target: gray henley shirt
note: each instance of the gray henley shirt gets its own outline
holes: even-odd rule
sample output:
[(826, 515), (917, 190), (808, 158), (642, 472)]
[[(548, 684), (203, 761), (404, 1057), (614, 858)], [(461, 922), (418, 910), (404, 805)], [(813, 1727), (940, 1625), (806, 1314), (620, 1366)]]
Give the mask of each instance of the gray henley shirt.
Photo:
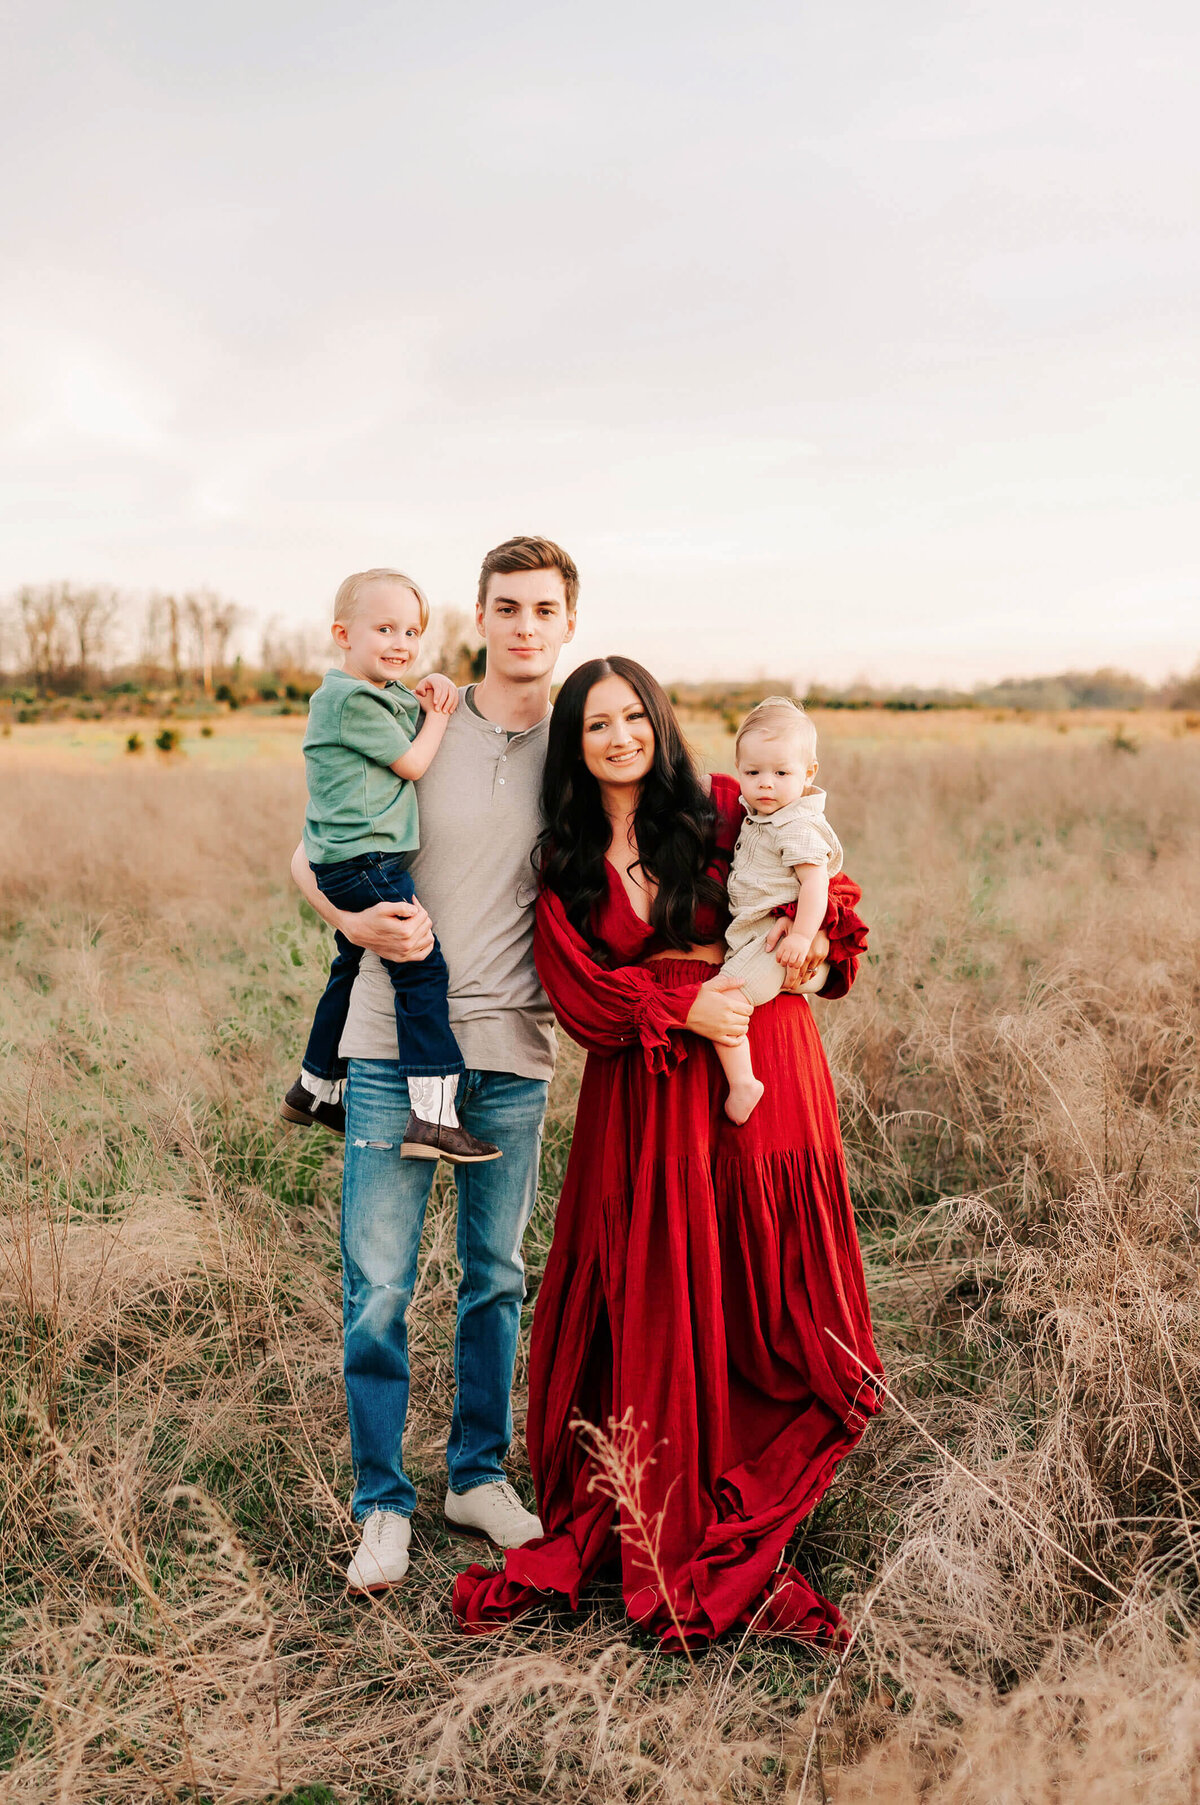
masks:
[[(505, 1072), (528, 1079), (550, 1079), (554, 1070), (555, 1042), (552, 1013), (535, 971), (532, 949), (535, 886), (530, 856), (540, 828), (540, 792), (550, 716), (524, 732), (510, 733), (475, 712), (460, 689), (460, 702), (429, 771), (417, 782), (421, 845), (409, 865), (416, 895), (429, 914), (449, 968), (449, 1017), (468, 1069)], [(398, 1052), (394, 997), (387, 972), (376, 955), (364, 951), (339, 1049), (344, 1058), (397, 1060)]]

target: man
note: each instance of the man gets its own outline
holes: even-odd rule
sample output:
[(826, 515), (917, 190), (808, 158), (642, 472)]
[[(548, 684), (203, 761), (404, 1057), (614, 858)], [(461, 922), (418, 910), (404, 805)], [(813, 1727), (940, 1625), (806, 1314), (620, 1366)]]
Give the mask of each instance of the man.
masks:
[(476, 614), (486, 653), (485, 676), (464, 691), (438, 756), (417, 786), (422, 840), (411, 869), (418, 903), (382, 903), (359, 914), (337, 910), (319, 893), (301, 847), (292, 858), (292, 875), (313, 909), (365, 953), (355, 982), (340, 1052), (355, 1063), (346, 1098), (346, 1156), (342, 1208), (346, 1388), (356, 1484), (352, 1512), (364, 1535), (346, 1576), (352, 1592), (375, 1592), (400, 1582), (407, 1570), (415, 1490), (403, 1469), (401, 1447), (410, 1387), (405, 1314), (414, 1287), (421, 1230), (435, 1168), (433, 1162), (400, 1159), (397, 1126), (407, 1109), (406, 1082), (399, 1077), (394, 994), (380, 959), (419, 960), (432, 948), (434, 924), (449, 969), (450, 1020), (468, 1068), (458, 1093), (458, 1117), (470, 1133), (502, 1148), (499, 1162), (457, 1168), (459, 1286), (455, 1346), (455, 1401), (447, 1454), (446, 1518), (454, 1526), (512, 1548), (542, 1533), (538, 1518), (523, 1508), (503, 1472), (512, 1429), (510, 1396), (524, 1286), (520, 1243), (535, 1202), (543, 1116), (554, 1059), (553, 1020), (533, 967), (533, 849), (540, 826), (539, 804), (554, 664), (575, 631), (579, 573), (567, 553), (549, 540), (518, 536), (488, 553), (481, 569)]

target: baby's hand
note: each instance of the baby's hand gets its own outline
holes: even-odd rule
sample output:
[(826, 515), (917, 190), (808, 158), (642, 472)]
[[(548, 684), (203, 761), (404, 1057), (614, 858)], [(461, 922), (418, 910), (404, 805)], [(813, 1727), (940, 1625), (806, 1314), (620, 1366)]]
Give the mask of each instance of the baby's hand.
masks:
[(453, 713), (458, 705), (459, 697), (457, 688), (448, 677), (440, 673), (431, 673), (415, 686), (413, 692), (425, 712), (434, 712), (448, 715)]
[(809, 961), (812, 942), (811, 937), (803, 934), (797, 934), (793, 929), (789, 929), (780, 940), (776, 949), (776, 960), (790, 971), (798, 971)]

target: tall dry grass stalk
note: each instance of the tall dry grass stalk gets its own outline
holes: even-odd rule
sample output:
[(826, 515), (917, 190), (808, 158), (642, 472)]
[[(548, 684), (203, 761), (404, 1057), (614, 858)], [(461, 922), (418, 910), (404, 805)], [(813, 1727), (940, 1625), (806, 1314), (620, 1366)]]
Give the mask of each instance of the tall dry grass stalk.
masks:
[(655, 1612), (655, 1595), (663, 1603), (681, 1653), (692, 1662), (688, 1636), (675, 1608), (672, 1589), (662, 1564), (661, 1547), (666, 1502), (655, 1512), (645, 1498), (649, 1468), (657, 1463), (659, 1444), (653, 1443), (646, 1425), (635, 1422), (632, 1405), (618, 1418), (611, 1416), (603, 1427), (578, 1417), (569, 1427), (585, 1443), (593, 1471), (586, 1490), (614, 1503), (617, 1532), (646, 1577), (645, 1590), (650, 1593), (649, 1607), (640, 1614), (639, 1621), (644, 1621)]
[[(0, 1232), (0, 1802), (280, 1798), (468, 1799), (653, 1800), (944, 1800), (960, 1805), (1192, 1800), (1200, 1743), (1200, 1348), (1197, 1035), (1200, 1028), (1200, 748), (1182, 741), (1123, 756), (1099, 747), (913, 746), (898, 738), (880, 750), (825, 748), (834, 812), (873, 927), (873, 952), (853, 999), (821, 1013), (840, 1094), (877, 1322), (896, 1402), (866, 1437), (791, 1554), (849, 1609), (855, 1644), (845, 1664), (748, 1638), (684, 1662), (636, 1645), (612, 1588), (598, 1587), (579, 1620), (555, 1613), (483, 1641), (455, 1635), (447, 1611), (451, 1574), (466, 1559), (428, 1507), (418, 1515), (412, 1584), (394, 1599), (353, 1607), (343, 1595), (350, 1461), (339, 1382), (338, 1151), (328, 1142), (278, 1132), (273, 1103), (294, 1062), (327, 949), (283, 883), (300, 801), (296, 775), (280, 768), (19, 773), (0, 796), (2, 1222)], [(455, 1274), (450, 1202), (438, 1193), (413, 1310), (414, 1418), (405, 1450), (432, 1507), (448, 1418)], [(541, 1200), (526, 1249), (535, 1280), (548, 1243), (579, 1064), (568, 1056), (555, 1090)]]

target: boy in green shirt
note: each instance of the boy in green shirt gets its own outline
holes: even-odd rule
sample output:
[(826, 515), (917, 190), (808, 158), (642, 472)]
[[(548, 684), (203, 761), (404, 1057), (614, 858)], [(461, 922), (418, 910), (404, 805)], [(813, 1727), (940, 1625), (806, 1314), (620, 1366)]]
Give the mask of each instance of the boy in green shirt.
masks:
[[(347, 577), (336, 594), (332, 635), (343, 654), (343, 667), (330, 670), (311, 700), (304, 746), (308, 792), (303, 844), (319, 889), (339, 908), (356, 912), (383, 901), (414, 901), (408, 863), (420, 843), (415, 783), (431, 765), (459, 699), (455, 686), (442, 675), (427, 676), (410, 691), (398, 679), (415, 659), (430, 611), (419, 586), (395, 570), (374, 569)], [(458, 1120), (454, 1099), (465, 1064), (449, 1023), (447, 967), (437, 942), (424, 961), (386, 962), (395, 997), (401, 1073), (407, 1080), (411, 1111), (403, 1136), (402, 1156), (470, 1165), (500, 1158), (500, 1149), (467, 1133)], [(338, 953), (313, 1023), (300, 1077), (288, 1092), (280, 1112), (289, 1121), (310, 1125), (314, 1120), (344, 1134), (338, 1047), (361, 950), (338, 934)]]

